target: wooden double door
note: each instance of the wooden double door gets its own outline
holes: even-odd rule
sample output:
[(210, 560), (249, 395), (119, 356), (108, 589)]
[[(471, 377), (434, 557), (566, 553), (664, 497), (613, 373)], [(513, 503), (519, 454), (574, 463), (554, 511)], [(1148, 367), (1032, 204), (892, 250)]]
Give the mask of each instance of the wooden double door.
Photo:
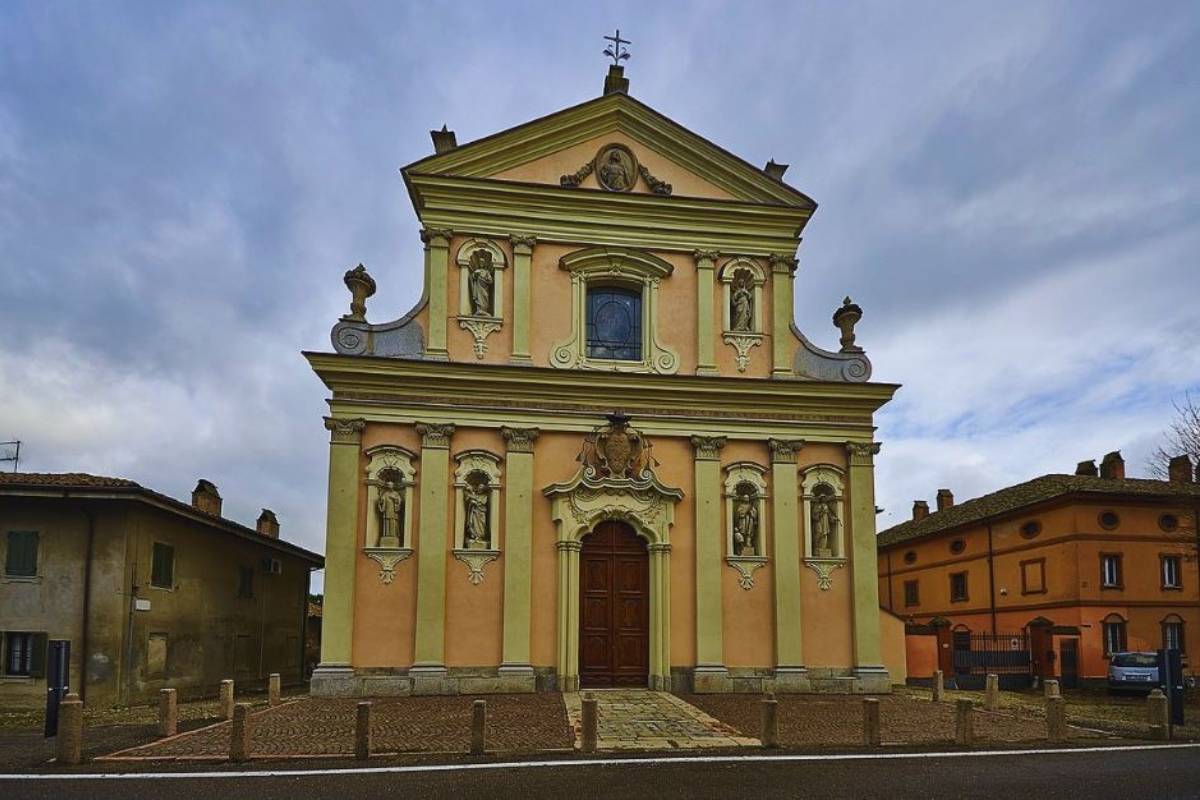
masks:
[(580, 558), (580, 635), (579, 674), (581, 687), (648, 686), (649, 656), (649, 571), (647, 546), (626, 523), (606, 520), (584, 538)]

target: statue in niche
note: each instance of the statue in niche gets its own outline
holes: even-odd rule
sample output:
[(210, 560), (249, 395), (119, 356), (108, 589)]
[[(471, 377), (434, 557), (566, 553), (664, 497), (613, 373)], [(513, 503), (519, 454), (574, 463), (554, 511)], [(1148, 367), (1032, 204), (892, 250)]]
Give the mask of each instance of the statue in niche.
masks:
[(813, 553), (820, 558), (828, 558), (836, 555), (834, 549), (836, 545), (839, 522), (834, 491), (826, 484), (820, 484), (814, 489), (810, 507)]
[(735, 274), (730, 299), (730, 318), (731, 330), (737, 332), (751, 332), (753, 328), (753, 311), (754, 301), (751, 275), (745, 270), (740, 270)]
[(379, 516), (380, 547), (399, 547), (403, 539), (403, 508), (404, 504), (403, 495), (394, 477), (389, 475), (385, 477), (381, 486), (376, 504), (376, 510)]
[(472, 315), (479, 316), (493, 316), (493, 289), (494, 279), (493, 256), (490, 251), (480, 248), (471, 253), (468, 266), (469, 303)]
[(464, 532), (465, 536), (465, 548), (470, 549), (489, 549), (489, 507), (490, 495), (486, 478), (480, 473), (473, 473), (468, 479), (464, 488), (465, 518)]
[(733, 517), (733, 536), (735, 555), (742, 556), (759, 556), (758, 542), (759, 520), (757, 494), (753, 487), (747, 484), (741, 484), (737, 489)]

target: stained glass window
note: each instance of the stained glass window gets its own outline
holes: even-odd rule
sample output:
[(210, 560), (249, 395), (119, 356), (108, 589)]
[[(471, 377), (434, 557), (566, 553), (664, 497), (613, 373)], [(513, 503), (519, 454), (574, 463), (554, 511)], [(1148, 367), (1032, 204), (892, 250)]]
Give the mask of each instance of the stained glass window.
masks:
[(587, 356), (593, 358), (640, 361), (642, 357), (642, 297), (640, 291), (611, 287), (593, 287), (588, 290), (586, 324)]

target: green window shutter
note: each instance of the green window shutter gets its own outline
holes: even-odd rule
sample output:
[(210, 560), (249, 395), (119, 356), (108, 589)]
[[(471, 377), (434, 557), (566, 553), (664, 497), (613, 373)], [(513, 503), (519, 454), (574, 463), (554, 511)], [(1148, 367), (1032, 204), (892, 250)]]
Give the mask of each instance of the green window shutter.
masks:
[(30, 658), (30, 676), (37, 678), (45, 677), (47, 656), (48, 640), (47, 634), (43, 633), (34, 633), (30, 638), (31, 653)]
[(37, 531), (9, 531), (7, 535), (7, 546), (5, 566), (5, 574), (12, 576), (31, 577), (37, 575), (37, 560), (39, 535)]
[(153, 586), (164, 588), (173, 588), (174, 584), (173, 569), (174, 548), (168, 545), (160, 543), (153, 543), (151, 582)]

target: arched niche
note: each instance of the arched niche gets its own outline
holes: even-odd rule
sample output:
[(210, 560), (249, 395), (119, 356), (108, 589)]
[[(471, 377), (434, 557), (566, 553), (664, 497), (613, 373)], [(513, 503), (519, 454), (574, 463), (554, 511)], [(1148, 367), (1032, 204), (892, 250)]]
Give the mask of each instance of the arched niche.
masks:
[(454, 557), (468, 567), (468, 580), (477, 585), (483, 581), (483, 566), (499, 557), (501, 471), (499, 456), (483, 450), (467, 450), (455, 456), (457, 466), (454, 473), (455, 497), (455, 514)]
[(385, 585), (393, 582), (395, 565), (411, 555), (412, 527), (412, 512), (415, 495), (415, 470), (413, 466), (414, 454), (402, 447), (391, 445), (379, 445), (366, 450), (367, 462), (364, 481), (367, 489), (367, 513), (364, 554), (379, 563), (381, 580)]
[[(460, 328), (470, 333), (474, 340), (474, 351), (477, 358), (482, 359), (487, 351), (486, 341), (489, 335), (501, 329), (504, 304), (504, 272), (507, 266), (507, 259), (502, 249), (493, 241), (480, 238), (472, 238), (463, 243), (458, 250), (456, 262), (459, 267), (460, 280), (458, 320)], [(489, 295), (488, 301), (479, 308), (473, 299), (476, 280), (481, 281), (480, 288)], [(476, 271), (480, 277), (472, 279)]]
[(745, 591), (754, 587), (754, 571), (768, 562), (767, 549), (768, 538), (766, 504), (768, 493), (764, 466), (743, 460), (727, 466), (724, 487), (726, 538), (726, 562), (739, 573), (739, 584)]
[(763, 317), (763, 289), (766, 279), (765, 272), (755, 261), (745, 258), (735, 258), (724, 265), (718, 274), (718, 279), (722, 286), (722, 338), (724, 343), (734, 348), (738, 370), (744, 373), (749, 363), (751, 348), (760, 345), (763, 339), (765, 321)]
[(831, 464), (818, 464), (807, 468), (800, 474), (800, 488), (802, 499), (802, 523), (805, 565), (817, 575), (819, 589), (826, 590), (832, 587), (832, 572), (844, 565), (847, 560), (845, 494), (845, 476), (842, 469)]

